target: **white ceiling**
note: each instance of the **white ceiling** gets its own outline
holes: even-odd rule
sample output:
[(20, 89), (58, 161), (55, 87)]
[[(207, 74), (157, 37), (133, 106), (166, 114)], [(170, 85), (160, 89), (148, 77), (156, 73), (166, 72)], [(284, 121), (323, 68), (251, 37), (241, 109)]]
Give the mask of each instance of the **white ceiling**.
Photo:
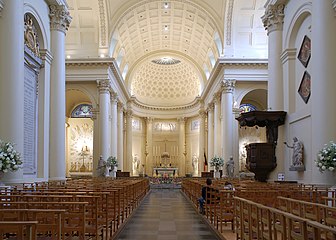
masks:
[[(151, 76), (153, 67), (149, 59), (170, 56), (183, 60), (184, 69), (194, 69), (194, 74), (190, 74), (190, 79), (180, 78), (189, 89), (194, 89), (194, 86), (187, 85), (195, 82), (195, 75), (199, 81), (196, 85), (202, 87), (212, 69), (215, 60), (221, 56), (237, 58), (253, 58), (264, 57), (267, 52), (267, 37), (262, 25), (260, 17), (264, 12), (263, 5), (266, 0), (171, 0), (167, 1), (161, 0), (67, 0), (70, 12), (73, 19), (66, 37), (66, 55), (70, 55), (72, 59), (81, 58), (96, 58), (103, 55), (115, 58), (129, 88), (136, 97), (147, 102), (156, 102), (149, 99), (144, 99), (140, 89), (147, 84), (138, 82), (143, 79), (149, 82), (158, 77), (157, 73), (158, 67)], [(172, 83), (161, 79), (161, 84), (168, 86)], [(181, 99), (180, 104), (184, 104), (191, 99)], [(177, 96), (175, 91), (167, 94), (170, 96)], [(140, 65), (149, 70), (146, 73)], [(175, 72), (166, 74), (175, 76)], [(190, 94), (193, 98), (199, 94)], [(154, 98), (158, 99), (158, 92)], [(178, 104), (177, 100), (174, 104)]]

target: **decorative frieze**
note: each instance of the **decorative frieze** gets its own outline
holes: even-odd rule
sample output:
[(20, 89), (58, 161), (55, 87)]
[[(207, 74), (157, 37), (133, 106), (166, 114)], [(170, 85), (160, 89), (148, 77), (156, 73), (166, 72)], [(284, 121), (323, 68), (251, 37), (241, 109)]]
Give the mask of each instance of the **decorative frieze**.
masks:
[(108, 93), (110, 89), (110, 80), (106, 79), (102, 80), (98, 80), (97, 83), (97, 87), (98, 89), (100, 94), (104, 93)]
[(266, 30), (268, 31), (268, 34), (273, 31), (277, 30), (280, 31), (283, 29), (284, 15), (284, 9), (285, 5), (283, 4), (278, 4), (274, 5), (268, 5), (267, 9), (266, 7), (265, 15), (262, 16), (262, 21)]
[(226, 45), (231, 45), (232, 26), (233, 10), (233, 8), (234, 0), (229, 0), (228, 5), (227, 19), (226, 28)]
[(232, 93), (234, 91), (235, 85), (236, 80), (232, 79), (225, 79), (221, 82), (222, 88), (222, 90), (227, 93)]
[(69, 13), (64, 5), (61, 6), (57, 5), (51, 5), (49, 6), (50, 10), (50, 14), (49, 12), (51, 30), (55, 30), (64, 32), (66, 35), (66, 32), (68, 29), (72, 19)]

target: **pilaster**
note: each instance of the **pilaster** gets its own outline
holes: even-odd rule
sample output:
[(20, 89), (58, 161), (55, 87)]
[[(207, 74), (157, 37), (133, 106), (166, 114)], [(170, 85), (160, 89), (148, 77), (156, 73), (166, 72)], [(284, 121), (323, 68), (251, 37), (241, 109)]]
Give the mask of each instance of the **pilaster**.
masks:
[(91, 113), (92, 111), (92, 116), (91, 118), (93, 122), (93, 169), (92, 173), (94, 177), (97, 177), (99, 175), (97, 169), (98, 171), (98, 166), (100, 153), (99, 148), (99, 118), (98, 120), (99, 113), (99, 109), (97, 108), (92, 108)]
[(185, 136), (185, 128), (186, 118), (182, 117), (178, 119), (179, 125), (179, 139), (178, 152), (179, 162), (178, 166), (179, 170), (179, 175), (183, 177), (186, 173), (186, 155)]
[(124, 167), (124, 163), (123, 165), (124, 159), (124, 143), (123, 145), (124, 139), (124, 105), (120, 102), (118, 102), (118, 121), (117, 123), (118, 127), (118, 131), (117, 135), (118, 135), (117, 149), (117, 153), (119, 164), (118, 168), (122, 171), (123, 171)]
[(126, 168), (125, 170), (130, 172), (132, 175), (132, 163), (133, 159), (132, 142), (132, 133), (133, 135), (132, 126), (132, 121), (133, 113), (132, 109), (128, 106), (128, 110), (126, 112)]
[[(208, 163), (210, 159), (214, 157), (214, 103), (210, 103), (207, 110), (208, 110), (208, 153), (207, 155), (208, 159)], [(209, 171), (209, 166), (208, 168)], [(209, 165), (209, 163), (207, 164)]]
[(110, 96), (111, 108), (111, 156), (117, 156), (117, 149), (118, 131), (117, 120), (118, 116), (117, 111), (118, 96), (116, 93), (112, 92)]
[(219, 92), (214, 95), (213, 103), (214, 102), (214, 142), (214, 155), (216, 156), (220, 156), (221, 152), (221, 142), (220, 133), (221, 129), (220, 122), (220, 113), (221, 115), (220, 103), (221, 93)]
[(149, 117), (147, 117), (146, 120), (146, 127), (147, 125), (146, 132), (146, 145), (147, 143), (146, 150), (147, 153), (146, 158), (146, 163), (145, 165), (146, 173), (151, 175), (153, 172), (152, 167), (154, 166), (153, 159), (153, 122), (153, 118)]
[(199, 140), (199, 163), (198, 172), (198, 176), (201, 176), (201, 172), (204, 171), (205, 171), (204, 163), (205, 145), (205, 123), (206, 113), (202, 108), (199, 112), (200, 119), (200, 123)]

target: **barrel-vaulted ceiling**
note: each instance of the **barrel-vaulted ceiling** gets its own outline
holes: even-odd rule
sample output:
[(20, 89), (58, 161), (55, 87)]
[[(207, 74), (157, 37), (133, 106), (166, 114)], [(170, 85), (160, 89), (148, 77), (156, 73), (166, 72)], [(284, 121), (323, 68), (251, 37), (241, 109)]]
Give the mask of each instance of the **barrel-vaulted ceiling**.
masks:
[[(175, 104), (186, 104), (200, 94), (200, 87), (204, 86), (217, 58), (223, 55), (223, 46), (231, 41), (232, 29), (234, 2), (245, 2), (237, 7), (251, 11), (239, 21), (248, 26), (243, 29), (243, 41), (253, 44), (252, 35), (246, 35), (251, 29), (255, 32), (257, 24), (251, 25), (251, 21), (258, 20), (261, 24), (260, 15), (260, 7), (265, 0), (250, 0), (246, 4), (246, 0), (167, 0), (67, 0), (70, 12), (73, 19), (66, 37), (66, 55), (70, 58), (86, 58), (109, 57), (115, 58), (122, 73), (129, 91), (136, 97), (143, 100), (146, 95), (145, 103), (150, 104), (157, 103), (158, 93), (152, 92), (153, 86), (146, 88), (144, 82), (158, 82), (165, 89), (177, 91), (170, 86), (172, 82), (167, 81), (167, 75), (175, 76), (182, 69), (187, 72), (193, 70), (193, 74), (187, 74), (179, 79), (185, 83), (175, 83), (178, 85), (187, 84), (188, 98), (181, 97), (180, 102), (174, 100)], [(153, 63), (152, 60), (168, 59), (172, 58), (180, 62), (174, 65)], [(184, 96), (182, 92), (170, 92), (167, 96)], [(258, 40), (258, 35), (253, 35)], [(154, 96), (151, 101), (149, 96)], [(140, 79), (146, 81), (140, 83)]]

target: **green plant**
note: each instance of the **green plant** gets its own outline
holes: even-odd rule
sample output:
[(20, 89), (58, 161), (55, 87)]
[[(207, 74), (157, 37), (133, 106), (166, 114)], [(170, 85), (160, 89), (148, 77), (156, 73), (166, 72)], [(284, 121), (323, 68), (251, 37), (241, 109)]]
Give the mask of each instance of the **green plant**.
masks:
[(118, 161), (116, 157), (114, 157), (110, 156), (106, 161), (106, 166), (113, 168), (113, 167), (117, 167), (118, 165)]

